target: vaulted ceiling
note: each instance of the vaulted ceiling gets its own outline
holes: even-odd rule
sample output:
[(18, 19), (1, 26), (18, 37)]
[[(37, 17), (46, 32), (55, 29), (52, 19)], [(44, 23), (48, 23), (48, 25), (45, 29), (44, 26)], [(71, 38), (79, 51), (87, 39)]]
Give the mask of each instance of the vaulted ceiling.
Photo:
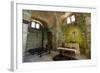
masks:
[(56, 25), (61, 25), (62, 21), (72, 13), (68, 12), (62, 12), (48, 11), (32, 11), (32, 16), (31, 17), (32, 19), (36, 19), (41, 20), (47, 23), (48, 27), (50, 28)]

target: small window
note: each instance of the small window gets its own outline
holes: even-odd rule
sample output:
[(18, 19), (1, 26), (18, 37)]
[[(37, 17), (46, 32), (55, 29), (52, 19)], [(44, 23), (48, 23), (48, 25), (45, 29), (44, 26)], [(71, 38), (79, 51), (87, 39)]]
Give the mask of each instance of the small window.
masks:
[(75, 22), (75, 15), (73, 15), (68, 17), (67, 18), (67, 24), (69, 24), (73, 22)]
[(31, 27), (34, 28), (35, 28), (35, 22), (32, 22)]
[(40, 24), (36, 22), (32, 22), (31, 25), (32, 28), (39, 29), (40, 28)]
[(71, 23), (70, 17), (68, 17), (67, 20), (67, 24)]
[(74, 22), (75, 22), (75, 16), (73, 14), (71, 17), (71, 21)]
[(40, 24), (36, 23), (36, 29), (39, 29), (40, 28)]

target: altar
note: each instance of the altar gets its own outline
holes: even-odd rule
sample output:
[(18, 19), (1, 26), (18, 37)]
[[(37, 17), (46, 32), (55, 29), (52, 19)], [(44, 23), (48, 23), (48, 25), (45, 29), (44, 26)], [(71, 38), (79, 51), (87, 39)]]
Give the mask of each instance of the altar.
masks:
[(80, 55), (80, 53), (79, 44), (77, 43), (66, 43), (68, 44), (64, 47), (60, 47), (56, 48), (60, 51), (60, 55), (61, 54), (67, 55), (66, 54), (75, 56), (76, 55)]
[(76, 53), (76, 50), (71, 48), (67, 48), (59, 47), (56, 49), (60, 50), (71, 51), (72, 51)]
[(75, 49), (69, 48), (58, 47), (57, 49), (59, 50), (59, 54), (63, 55), (67, 55), (74, 56), (76, 55), (76, 50)]

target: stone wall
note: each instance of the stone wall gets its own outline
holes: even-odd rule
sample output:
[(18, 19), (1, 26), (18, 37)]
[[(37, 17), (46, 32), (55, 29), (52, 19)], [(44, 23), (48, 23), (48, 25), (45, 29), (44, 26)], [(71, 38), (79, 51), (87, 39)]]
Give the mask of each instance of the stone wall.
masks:
[(89, 13), (74, 13), (75, 17), (76, 17), (76, 21), (74, 23), (68, 24), (67, 24), (65, 20), (64, 25), (62, 28), (63, 28), (64, 35), (64, 39), (66, 43), (74, 42), (79, 43), (80, 49), (80, 53), (83, 54), (88, 58), (90, 58), (90, 56), (91, 52), (90, 54), (91, 48), (91, 35), (90, 37), (91, 33), (91, 21), (90, 23), (91, 18), (91, 14)]
[(29, 32), (27, 38), (27, 42), (26, 47), (27, 51), (28, 49), (32, 49), (41, 47), (42, 43), (42, 35), (41, 31), (32, 31), (34, 32)]

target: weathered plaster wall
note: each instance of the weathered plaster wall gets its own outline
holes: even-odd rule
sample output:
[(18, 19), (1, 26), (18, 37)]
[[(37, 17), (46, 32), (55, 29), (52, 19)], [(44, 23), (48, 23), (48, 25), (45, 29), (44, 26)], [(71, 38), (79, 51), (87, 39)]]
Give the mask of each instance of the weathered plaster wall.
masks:
[[(27, 37), (28, 31), (28, 25), (30, 24), (26, 23), (23, 22), (22, 25), (22, 46), (23, 50), (22, 48), (23, 55), (24, 57), (24, 53), (26, 50)], [(22, 18), (23, 16), (22, 21), (24, 20), (28, 22), (31, 20), (31, 12), (27, 11), (28, 10), (23, 10), (23, 14)]]
[(90, 57), (91, 59), (91, 15), (87, 15), (85, 19), (86, 21), (86, 27), (87, 25), (86, 29), (87, 29), (86, 33), (87, 35), (86, 34), (87, 40), (87, 47), (88, 47), (86, 51), (86, 53), (89, 59)]
[(65, 22), (63, 28), (62, 26), (64, 34), (64, 38), (65, 42), (69, 43), (70, 42), (74, 42), (79, 43), (80, 47), (80, 53), (83, 54), (88, 58), (90, 58), (90, 53), (91, 55), (90, 51), (91, 49), (90, 45), (91, 47), (91, 40), (90, 42), (91, 38), (91, 35), (90, 37), (91, 31), (91, 26), (90, 19), (91, 21), (90, 17), (91, 18), (89, 13), (74, 13), (74, 14), (76, 18), (76, 19), (75, 23), (67, 24), (65, 20)]
[(42, 43), (42, 35), (41, 31), (34, 30), (34, 31), (29, 32), (31, 31), (29, 31), (27, 38), (27, 43), (26, 46), (27, 44), (26, 48), (28, 51), (28, 49), (32, 49), (41, 47)]
[(85, 39), (84, 34), (83, 35), (81, 30), (78, 26), (74, 26), (70, 25), (71, 26), (67, 26), (64, 32), (66, 32), (64, 34), (65, 42), (71, 43), (74, 42), (79, 43), (80, 47), (83, 47), (85, 42), (84, 39)]

